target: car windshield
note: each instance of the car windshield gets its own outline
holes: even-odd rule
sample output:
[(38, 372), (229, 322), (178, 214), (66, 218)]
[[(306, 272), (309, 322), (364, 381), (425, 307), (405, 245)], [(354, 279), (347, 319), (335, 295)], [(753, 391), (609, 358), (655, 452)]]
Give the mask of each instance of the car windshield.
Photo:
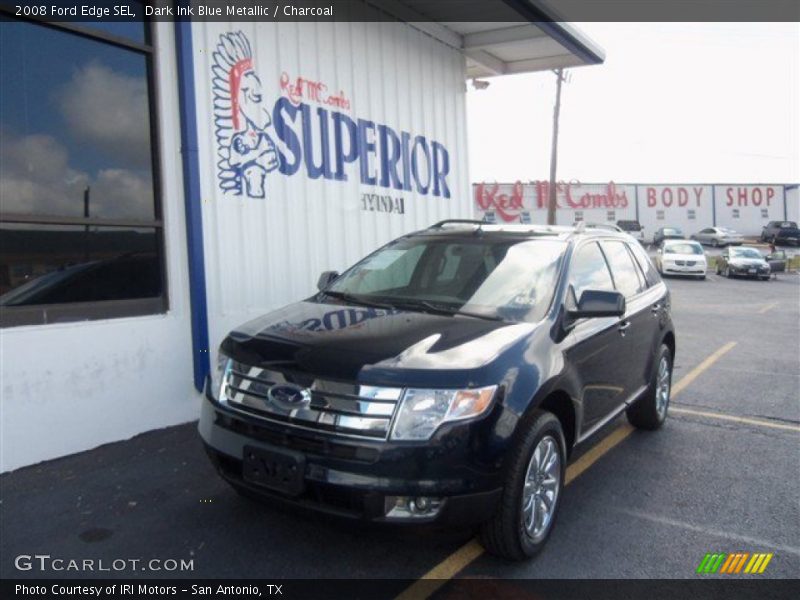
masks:
[(617, 225), (625, 231), (640, 231), (641, 227), (639, 223), (635, 221), (618, 221)]
[(728, 228), (721, 227), (723, 228), (719, 228), (719, 231), (726, 234), (735, 234), (737, 233), (735, 230)]
[(760, 252), (753, 248), (733, 248), (730, 250), (732, 258), (763, 258)]
[(703, 249), (699, 244), (687, 243), (682, 243), (678, 244), (666, 244), (664, 247), (664, 254), (693, 254), (698, 255), (703, 254)]
[(783, 229), (797, 229), (797, 223), (793, 222), (784, 222), (780, 224), (780, 228)]
[(678, 228), (664, 228), (663, 232), (664, 232), (665, 235), (680, 235), (682, 234), (682, 230)]
[(551, 239), (509, 238), (478, 236), (463, 237), (415, 236), (400, 239), (382, 248), (354, 266), (333, 282), (321, 295), (335, 297), (356, 303), (447, 314), (459, 313), (477, 317), (514, 321), (539, 321), (550, 305), (566, 242)]

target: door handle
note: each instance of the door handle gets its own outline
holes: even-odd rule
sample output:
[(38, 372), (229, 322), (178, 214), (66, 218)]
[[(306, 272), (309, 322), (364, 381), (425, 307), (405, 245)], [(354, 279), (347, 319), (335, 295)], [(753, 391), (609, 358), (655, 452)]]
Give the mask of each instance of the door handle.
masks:
[(618, 326), (618, 331), (624, 336), (627, 330), (630, 326), (631, 322), (626, 320), (626, 321), (621, 322)]

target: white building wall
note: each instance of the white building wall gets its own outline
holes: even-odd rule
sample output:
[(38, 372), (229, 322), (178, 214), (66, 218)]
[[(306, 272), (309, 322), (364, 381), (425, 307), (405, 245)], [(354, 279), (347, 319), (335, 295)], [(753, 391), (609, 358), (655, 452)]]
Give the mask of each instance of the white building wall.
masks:
[[(314, 293), (319, 274), (325, 270), (342, 270), (393, 238), (443, 219), (468, 216), (471, 212), (466, 156), (465, 67), (463, 55), (406, 24), (398, 23), (198, 23), (193, 26), (200, 162), (211, 349), (216, 349), (229, 330), (256, 316)], [(219, 147), (230, 148), (229, 130), (223, 130), (222, 142), (217, 138), (219, 122), (232, 127), (230, 63), (240, 63), (259, 78), (262, 106), (272, 114), (272, 124), (261, 129), (290, 161), (294, 154), (278, 133), (275, 105), (291, 93), (280, 81), (296, 83), (299, 76), (305, 80), (302, 95), (294, 99), (309, 106), (313, 118), (319, 108), (341, 113), (355, 121), (363, 119), (386, 125), (399, 134), (405, 132), (441, 143), (448, 150), (450, 167), (446, 180), (451, 197), (361, 184), (358, 160), (344, 166), (345, 181), (309, 177), (304, 164), (292, 175), (273, 170), (266, 159), (253, 166), (255, 175), (266, 172), (264, 197), (258, 197), (258, 185), (248, 190), (246, 180), (240, 195), (221, 187), (228, 174), (219, 172)], [(363, 197), (364, 193), (404, 199), (404, 215), (370, 210)], [(253, 53), (249, 63), (241, 62), (246, 53), (235, 49), (214, 55), (222, 40), (235, 40), (241, 44), (249, 42)], [(321, 159), (321, 131), (315, 117), (312, 133), (315, 159)], [(311, 96), (308, 80), (325, 85), (317, 99)], [(333, 106), (327, 95), (348, 99), (349, 107)], [(329, 130), (329, 154), (336, 157), (333, 130)], [(374, 155), (369, 170), (376, 171)], [(343, 134), (345, 154), (347, 136)]]
[(716, 185), (715, 189), (716, 207), (716, 221), (717, 225), (734, 229), (745, 235), (752, 236), (760, 234), (764, 225), (771, 221), (784, 219), (784, 186), (764, 185)]
[(800, 222), (800, 191), (797, 184), (792, 186), (787, 186), (785, 191), (786, 199), (786, 218), (791, 221)]
[(637, 185), (637, 194), (639, 209), (639, 222), (644, 228), (645, 239), (650, 241), (658, 228), (667, 226), (680, 227), (687, 237), (703, 228), (711, 226), (713, 221), (712, 185)]
[(167, 314), (132, 318), (6, 328), (0, 331), (0, 377), (2, 381), (2, 401), (0, 405), (0, 471), (6, 471), (48, 459), (92, 448), (104, 443), (123, 439), (144, 431), (188, 421), (196, 417), (198, 403), (192, 384), (192, 349), (190, 336), (186, 246), (180, 154), (173, 24), (156, 23), (156, 31), (159, 111), (161, 138), (163, 209), (170, 308)]

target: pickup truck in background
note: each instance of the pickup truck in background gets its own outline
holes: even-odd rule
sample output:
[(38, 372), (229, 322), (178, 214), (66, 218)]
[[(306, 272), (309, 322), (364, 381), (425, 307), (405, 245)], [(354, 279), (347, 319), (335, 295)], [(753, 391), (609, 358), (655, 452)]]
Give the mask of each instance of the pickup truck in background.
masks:
[(800, 245), (800, 231), (796, 222), (790, 221), (772, 221), (762, 228), (761, 241), (766, 242), (772, 242), (776, 244), (785, 244)]

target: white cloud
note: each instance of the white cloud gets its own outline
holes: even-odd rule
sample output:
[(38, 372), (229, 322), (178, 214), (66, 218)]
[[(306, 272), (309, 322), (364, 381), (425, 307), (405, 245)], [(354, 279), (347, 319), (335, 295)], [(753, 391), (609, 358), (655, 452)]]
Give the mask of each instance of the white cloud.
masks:
[(63, 116), (76, 137), (98, 145), (102, 150), (128, 162), (139, 169), (150, 165), (150, 135), (147, 85), (144, 77), (134, 77), (119, 73), (99, 63), (92, 62), (77, 70), (67, 84), (56, 93), (56, 99)]
[(19, 137), (2, 130), (2, 143), (0, 147), (0, 195), (2, 211), (29, 214), (43, 214), (74, 217), (83, 215), (83, 195), (88, 185), (90, 189), (90, 216), (109, 218), (150, 218), (153, 213), (153, 198), (152, 183), (149, 177), (127, 169), (106, 169), (99, 171), (95, 177), (69, 166), (69, 154), (66, 148), (50, 135), (31, 135)]

